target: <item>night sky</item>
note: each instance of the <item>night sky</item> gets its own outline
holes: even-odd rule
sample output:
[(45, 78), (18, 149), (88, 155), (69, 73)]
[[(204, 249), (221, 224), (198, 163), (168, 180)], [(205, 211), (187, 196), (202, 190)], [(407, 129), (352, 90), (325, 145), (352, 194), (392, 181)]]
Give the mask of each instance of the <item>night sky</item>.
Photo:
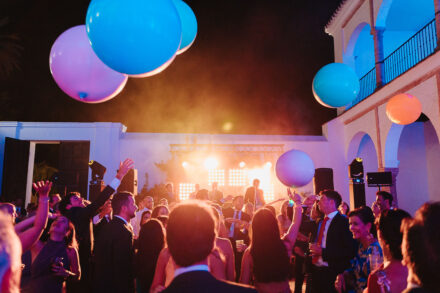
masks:
[[(57, 37), (68, 28), (84, 23), (89, 1), (81, 0), (68, 1), (58, 0), (0, 0), (0, 121), (43, 121), (120, 122), (127, 126), (129, 132), (165, 132), (320, 135), (322, 124), (336, 116), (336, 111), (322, 107), (313, 97), (311, 87), (313, 76), (322, 66), (333, 61), (333, 39), (324, 32), (324, 27), (342, 0), (310, 0), (306, 1), (290, 0), (186, 0), (195, 13), (198, 21), (198, 35), (192, 47), (180, 56), (163, 72), (158, 75), (142, 79), (130, 78), (124, 90), (112, 100), (98, 105), (84, 104), (71, 99), (58, 88), (51, 76), (48, 63), (50, 48)], [(227, 131), (223, 127), (226, 123), (233, 128)]]

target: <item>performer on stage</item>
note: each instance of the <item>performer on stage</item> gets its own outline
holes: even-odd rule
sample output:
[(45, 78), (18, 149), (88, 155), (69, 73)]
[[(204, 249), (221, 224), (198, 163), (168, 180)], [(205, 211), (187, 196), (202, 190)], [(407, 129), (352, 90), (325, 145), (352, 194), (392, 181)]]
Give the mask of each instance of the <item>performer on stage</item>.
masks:
[(245, 195), (245, 203), (249, 202), (253, 204), (254, 206), (254, 210), (256, 210), (260, 208), (266, 204), (264, 198), (263, 194), (263, 190), (259, 189), (260, 180), (258, 179), (254, 179), (253, 182), (253, 186), (248, 188), (247, 189)]

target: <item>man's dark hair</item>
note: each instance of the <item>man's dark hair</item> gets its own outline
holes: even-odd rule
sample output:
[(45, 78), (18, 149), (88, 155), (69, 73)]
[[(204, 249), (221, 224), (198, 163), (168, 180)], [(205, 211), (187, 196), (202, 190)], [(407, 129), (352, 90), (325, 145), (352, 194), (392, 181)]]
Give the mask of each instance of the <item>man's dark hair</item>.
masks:
[(389, 192), (383, 191), (379, 191), (375, 194), (378, 196), (381, 196), (383, 199), (388, 201), (389, 205), (392, 206), (393, 201), (393, 197)]
[(216, 235), (214, 217), (211, 207), (201, 202), (188, 201), (178, 205), (170, 212), (168, 223), (166, 236), (169, 249), (175, 263), (182, 267), (187, 267), (201, 261), (205, 260), (209, 255), (213, 248)]
[(242, 198), (244, 201), (244, 196), (242, 195), (238, 195), (233, 197), (233, 201), (231, 202), (235, 202), (237, 199)]
[(64, 197), (63, 197), (59, 203), (59, 210), (61, 213), (61, 214), (65, 215), (67, 211), (67, 207), (70, 203), (71, 205), (71, 197), (76, 196), (76, 195), (81, 196), (79, 192), (70, 192)]
[(129, 192), (124, 192), (126, 191), (122, 192), (119, 192), (115, 194), (111, 202), (112, 207), (114, 215), (119, 215), (123, 206), (128, 204), (130, 196), (131, 197), (133, 197), (133, 194)]
[(380, 215), (376, 221), (376, 226), (378, 231), (380, 231), (381, 237), (388, 246), (389, 247), (392, 258), (398, 260), (402, 260), (402, 252), (401, 248), (402, 238), (403, 235), (400, 228), (402, 223), (403, 219), (412, 217), (406, 211), (399, 209), (395, 210), (389, 210), (382, 213)]
[(322, 190), (320, 193), (321, 196), (325, 195), (327, 198), (333, 200), (335, 204), (335, 208), (337, 209), (340, 205), (342, 201), (342, 197), (341, 196), (337, 191), (329, 189), (324, 189), (326, 190)]
[(11, 203), (0, 203), (0, 210), (3, 211), (8, 214), (12, 216), (14, 213), (14, 211), (15, 205)]

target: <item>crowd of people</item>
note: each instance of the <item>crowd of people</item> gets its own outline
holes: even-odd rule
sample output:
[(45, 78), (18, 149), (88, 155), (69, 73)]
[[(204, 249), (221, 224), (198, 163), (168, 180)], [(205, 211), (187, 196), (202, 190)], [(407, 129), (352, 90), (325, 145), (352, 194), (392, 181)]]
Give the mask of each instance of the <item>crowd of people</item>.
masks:
[(393, 195), (383, 191), (378, 192), (372, 208), (364, 206), (351, 210), (335, 190), (322, 190), (319, 195), (301, 196), (289, 189), (278, 213), (271, 203), (266, 203), (257, 179), (244, 195), (224, 196), (215, 183), (211, 191), (197, 188), (188, 201), (178, 202), (171, 187), (167, 187), (167, 194), (156, 206), (154, 197), (141, 195), (134, 197), (130, 192), (116, 191), (122, 179), (133, 166), (133, 161), (128, 159), (121, 163), (115, 178), (102, 191), (94, 201), (88, 203), (78, 192), (71, 192), (63, 197), (51, 193), (52, 182), (36, 182), (33, 187), (39, 197), (35, 209), (24, 214), (24, 209), (9, 203), (0, 203), (0, 292), (43, 292), (47, 293), (78, 292), (156, 293), (161, 292), (296, 292), (362, 292), (366, 293), (409, 292), (440, 292), (440, 202), (427, 203), (420, 207), (413, 218), (407, 212), (393, 207)]

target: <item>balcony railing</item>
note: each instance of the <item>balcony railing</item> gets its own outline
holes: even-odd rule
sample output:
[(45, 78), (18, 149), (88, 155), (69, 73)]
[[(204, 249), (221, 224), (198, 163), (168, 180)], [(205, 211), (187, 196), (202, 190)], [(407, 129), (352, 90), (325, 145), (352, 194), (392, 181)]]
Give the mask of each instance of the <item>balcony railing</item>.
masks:
[[(383, 84), (387, 84), (407, 71), (434, 53), (437, 47), (436, 23), (434, 19), (426, 25), (414, 35), (383, 60), (383, 70), (384, 74), (383, 79)], [(373, 93), (377, 89), (376, 74), (376, 68), (375, 67), (360, 79), (360, 91), (357, 98), (352, 103), (346, 107), (346, 111), (363, 100)]]
[(360, 79), (360, 90), (358, 95), (352, 103), (346, 107), (346, 110), (352, 107), (360, 102), (373, 93), (376, 89), (376, 68), (374, 68), (371, 70)]

